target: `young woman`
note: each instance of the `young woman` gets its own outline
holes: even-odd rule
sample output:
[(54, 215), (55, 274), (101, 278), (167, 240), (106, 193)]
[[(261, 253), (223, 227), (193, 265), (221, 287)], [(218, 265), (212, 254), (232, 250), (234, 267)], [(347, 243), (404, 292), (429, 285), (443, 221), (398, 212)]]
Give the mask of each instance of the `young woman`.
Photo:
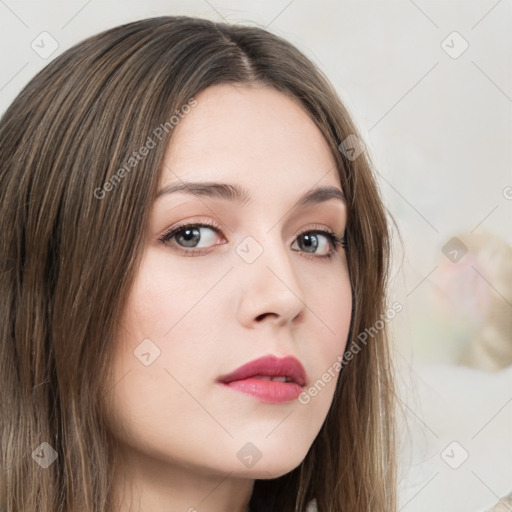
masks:
[(301, 512), (317, 507), (320, 512), (395, 511), (395, 477), (392, 376), (385, 330), (388, 224), (368, 158), (355, 127), (332, 86), (312, 62), (289, 43), (265, 30), (186, 17), (161, 17), (125, 24), (85, 40), (56, 58), (25, 87), (0, 121), (0, 211), (3, 230), (0, 249), (1, 342), (0, 347), (1, 433), (0, 509), (4, 512), (252, 511)]

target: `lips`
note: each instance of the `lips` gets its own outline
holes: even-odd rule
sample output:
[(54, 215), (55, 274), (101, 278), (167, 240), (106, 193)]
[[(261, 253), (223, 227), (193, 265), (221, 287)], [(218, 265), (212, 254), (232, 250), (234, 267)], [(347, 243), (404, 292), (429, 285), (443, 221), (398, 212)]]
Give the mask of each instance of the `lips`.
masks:
[(231, 373), (220, 377), (217, 381), (223, 385), (240, 392), (252, 395), (262, 401), (270, 403), (277, 403), (289, 401), (298, 397), (306, 383), (306, 373), (301, 363), (295, 358), (291, 356), (280, 358), (273, 356), (264, 356), (242, 366)]

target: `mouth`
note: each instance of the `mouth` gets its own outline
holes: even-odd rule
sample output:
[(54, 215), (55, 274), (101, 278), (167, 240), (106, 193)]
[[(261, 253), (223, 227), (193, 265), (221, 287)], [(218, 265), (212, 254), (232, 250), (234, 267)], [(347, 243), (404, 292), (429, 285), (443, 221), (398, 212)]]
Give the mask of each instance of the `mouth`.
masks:
[(306, 373), (301, 363), (295, 358), (291, 356), (280, 358), (272, 355), (257, 359), (246, 364), (234, 371), (217, 379), (218, 383), (235, 391), (250, 395), (262, 402), (271, 403), (280, 403), (295, 400), (303, 390), (306, 384)]

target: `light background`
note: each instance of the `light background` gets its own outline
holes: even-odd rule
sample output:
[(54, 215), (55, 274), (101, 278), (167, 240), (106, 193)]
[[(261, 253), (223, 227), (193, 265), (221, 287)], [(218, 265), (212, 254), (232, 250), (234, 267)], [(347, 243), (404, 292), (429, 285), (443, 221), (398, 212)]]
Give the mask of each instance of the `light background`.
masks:
[[(137, 19), (162, 15), (184, 14), (263, 26), (289, 40), (316, 62), (336, 87), (360, 129), (376, 169), (385, 203), (397, 222), (403, 241), (403, 249), (395, 237), (395, 257), (390, 296), (405, 306), (392, 325), (400, 370), (401, 402), (410, 431), (401, 435), (401, 510), (406, 511), (485, 511), (512, 489), (512, 371), (510, 366), (494, 374), (457, 365), (458, 356), (467, 348), (470, 335), (459, 316), (450, 327), (431, 302), (451, 263), (441, 249), (451, 237), (486, 231), (512, 246), (512, 1), (464, 1), (273, 1), (256, 2), (216, 0), (178, 1), (55, 1), (37, 2), (0, 0), (0, 113), (4, 111), (26, 83), (53, 58), (82, 39), (106, 29)], [(511, 282), (493, 278), (494, 273), (482, 271), (476, 279), (492, 294), (501, 298), (512, 309)], [(58, 42), (58, 50), (43, 59), (30, 45), (40, 43), (43, 30)], [(452, 32), (457, 31), (469, 47), (458, 57), (464, 41)], [(468, 453), (468, 458), (457, 469), (453, 469)], [(512, 332), (504, 340), (512, 346)]]

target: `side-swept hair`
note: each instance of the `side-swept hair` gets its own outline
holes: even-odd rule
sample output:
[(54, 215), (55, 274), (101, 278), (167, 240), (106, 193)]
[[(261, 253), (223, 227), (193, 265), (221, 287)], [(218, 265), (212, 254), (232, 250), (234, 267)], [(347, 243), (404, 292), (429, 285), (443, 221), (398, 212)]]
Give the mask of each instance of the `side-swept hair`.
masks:
[[(389, 253), (388, 221), (366, 151), (354, 159), (337, 149), (342, 141), (359, 133), (337, 94), (320, 70), (292, 44), (260, 28), (220, 23), (184, 16), (164, 16), (128, 23), (90, 37), (58, 56), (33, 78), (12, 103), (0, 120), (0, 356), (0, 508), (5, 512), (111, 512), (110, 477), (117, 458), (101, 400), (112, 386), (112, 342), (119, 328), (119, 319), (142, 256), (143, 236), (172, 130), (162, 130), (160, 143), (117, 184), (113, 180), (133, 154), (162, 123), (205, 88), (222, 83), (262, 84), (275, 88), (298, 101), (321, 130), (332, 151), (348, 205), (347, 258), (354, 300), (348, 345), (381, 318), (385, 308)], [(382, 328), (342, 370), (328, 416), (301, 465), (282, 477), (256, 481), (250, 507), (268, 512), (304, 512), (307, 503), (315, 497), (320, 512), (395, 511), (394, 394), (386, 331)], [(32, 459), (32, 452), (45, 441), (56, 451), (57, 460), (44, 470)]]

